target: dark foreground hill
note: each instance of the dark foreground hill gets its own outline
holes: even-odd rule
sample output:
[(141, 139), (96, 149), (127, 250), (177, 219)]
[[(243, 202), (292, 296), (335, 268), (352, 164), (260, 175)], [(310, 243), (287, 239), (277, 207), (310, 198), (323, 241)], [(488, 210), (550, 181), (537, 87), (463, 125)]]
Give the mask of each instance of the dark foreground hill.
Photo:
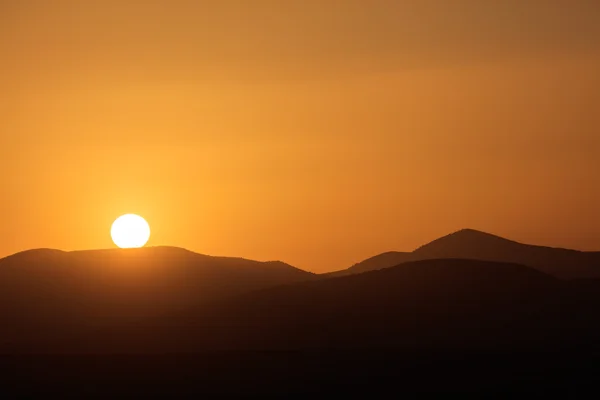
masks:
[(103, 328), (80, 326), (88, 322), (72, 316), (65, 325), (48, 324), (45, 320), (39, 321), (41, 326), (54, 328), (17, 335), (5, 335), (3, 351), (66, 353), (187, 353), (223, 350), (261, 351), (274, 350), (281, 351), (319, 349), (335, 350), (384, 348), (408, 351), (444, 351), (505, 348), (510, 349), (557, 348), (578, 343), (594, 343), (598, 332), (596, 307), (599, 298), (595, 282), (563, 281), (530, 268), (519, 265), (468, 260), (431, 260), (405, 264), (395, 267), (352, 276), (279, 286), (250, 293), (218, 302), (169, 312), (159, 317), (113, 320)]
[(345, 270), (334, 272), (327, 276), (343, 276), (391, 267), (402, 263), (421, 260), (453, 258), (513, 263), (525, 265), (564, 279), (591, 278), (600, 278), (600, 252), (588, 252), (523, 244), (494, 235), (470, 229), (465, 229), (437, 239), (411, 252), (388, 252), (365, 260)]
[(180, 309), (218, 300), (263, 288), (314, 279), (314, 275), (280, 262), (260, 262), (236, 258), (214, 257), (194, 253), (179, 248), (158, 247), (140, 249), (67, 252), (52, 250), (35, 250), (17, 254), (0, 260), (0, 319), (2, 326), (0, 341), (9, 337), (29, 337), (58, 335), (70, 329), (77, 329), (119, 325), (123, 321), (164, 315)]
[[(224, 302), (136, 325), (124, 337), (130, 334), (131, 340), (123, 343), (123, 349), (139, 348), (141, 352), (164, 347), (165, 351), (185, 352), (215, 350), (277, 350), (338, 349), (391, 349), (407, 351), (470, 351), (506, 349), (555, 349), (576, 344), (594, 344), (599, 330), (595, 307), (599, 304), (594, 282), (583, 283), (562, 281), (533, 269), (519, 265), (468, 260), (431, 260), (404, 264), (391, 268), (353, 276), (278, 287), (257, 292)], [(159, 334), (144, 336), (143, 332), (155, 332)]]
[[(148, 318), (114, 319), (107, 325), (90, 327), (76, 313), (66, 322), (47, 330), (46, 319), (38, 321), (42, 328), (10, 334), (13, 324), (3, 324), (0, 339), (0, 380), (2, 391), (14, 397), (29, 398), (54, 396), (79, 398), (140, 397), (182, 398), (205, 394), (250, 397), (267, 394), (280, 396), (337, 394), (373, 396), (430, 392), (475, 392), (484, 394), (528, 391), (557, 394), (559, 389), (571, 396), (594, 387), (598, 355), (600, 284), (594, 280), (564, 281), (525, 266), (469, 260), (427, 260), (345, 277), (287, 284), (251, 292), (209, 304), (193, 305)], [(63, 300), (76, 301), (69, 291)]]
[(475, 395), (479, 398), (596, 398), (600, 392), (597, 381), (599, 357), (585, 353), (537, 352), (493, 352), (440, 354), (410, 353), (392, 350), (354, 351), (320, 351), (264, 352), (217, 352), (193, 354), (120, 355), (58, 355), (0, 356), (0, 394), (7, 399), (128, 399), (269, 398), (296, 399), (334, 397), (381, 399), (398, 398), (415, 398), (433, 394), (440, 398), (450, 395)]

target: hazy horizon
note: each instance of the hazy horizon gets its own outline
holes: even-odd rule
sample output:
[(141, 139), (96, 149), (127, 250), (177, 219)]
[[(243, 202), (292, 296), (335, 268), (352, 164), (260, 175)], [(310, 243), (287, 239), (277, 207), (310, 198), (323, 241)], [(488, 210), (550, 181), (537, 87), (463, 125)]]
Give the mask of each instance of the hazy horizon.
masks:
[[(475, 230), (471, 228), (465, 228), (432, 239), (428, 242), (424, 242), (412, 249), (394, 249), (381, 251), (376, 254), (368, 254), (350, 264), (342, 266), (338, 268), (327, 268), (320, 270), (298, 266), (281, 259), (273, 259), (269, 258), (252, 260), (262, 262), (282, 262), (305, 271), (317, 273), (339, 272), (368, 259), (381, 254), (393, 252), (408, 253), (418, 250), (422, 246), (426, 245), (435, 240), (443, 238), (449, 235), (464, 231), (471, 231), (497, 236), (493, 233)], [(0, 259), (6, 256), (10, 256), (29, 251), (50, 250), (57, 250), (64, 253), (97, 252), (116, 250), (116, 251), (143, 250), (143, 248), (157, 248), (178, 249), (212, 257), (238, 258), (250, 260), (250, 258), (233, 254), (209, 254), (175, 245), (152, 244), (154, 245), (146, 245), (141, 248), (125, 249), (120, 249), (115, 246), (104, 248), (69, 249), (45, 248), (43, 247), (28, 249), (6, 255), (0, 256)], [(535, 243), (516, 242), (526, 245), (547, 247), (542, 244)], [(549, 246), (550, 248), (563, 249), (568, 249), (563, 246)], [(569, 248), (568, 250), (590, 251), (586, 250)], [(502, 238), (507, 240), (514, 241), (510, 238)]]
[(314, 273), (337, 270), (385, 251), (407, 251), (461, 228), (473, 228), (525, 243), (585, 250), (600, 250), (600, 3), (592, 0), (484, 3), (477, 1), (333, 1), (153, 1), (140, 6), (138, 2), (109, 0), (101, 2), (0, 2), (0, 50), (4, 56), (0, 69), (0, 196), (0, 258), (32, 247), (77, 250), (113, 247), (109, 226), (120, 215), (133, 212), (146, 218), (152, 228), (149, 245), (179, 246), (203, 254), (283, 261)]

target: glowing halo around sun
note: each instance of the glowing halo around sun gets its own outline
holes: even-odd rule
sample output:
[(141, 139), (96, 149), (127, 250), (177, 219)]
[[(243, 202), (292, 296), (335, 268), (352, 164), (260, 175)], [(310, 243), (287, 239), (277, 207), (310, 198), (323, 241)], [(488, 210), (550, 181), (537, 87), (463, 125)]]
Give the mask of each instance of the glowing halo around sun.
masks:
[(150, 235), (150, 228), (145, 219), (140, 216), (133, 214), (125, 214), (116, 219), (113, 223), (111, 229), (111, 236), (114, 244), (121, 248), (141, 248), (148, 242)]

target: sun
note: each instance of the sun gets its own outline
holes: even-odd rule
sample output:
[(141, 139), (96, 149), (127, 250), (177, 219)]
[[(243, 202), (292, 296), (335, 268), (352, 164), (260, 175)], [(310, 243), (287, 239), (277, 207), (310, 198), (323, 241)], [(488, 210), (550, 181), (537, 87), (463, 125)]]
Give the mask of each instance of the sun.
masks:
[(145, 219), (140, 216), (133, 214), (127, 214), (121, 216), (114, 221), (111, 228), (111, 236), (114, 243), (121, 248), (139, 248), (144, 246), (150, 238), (150, 228)]

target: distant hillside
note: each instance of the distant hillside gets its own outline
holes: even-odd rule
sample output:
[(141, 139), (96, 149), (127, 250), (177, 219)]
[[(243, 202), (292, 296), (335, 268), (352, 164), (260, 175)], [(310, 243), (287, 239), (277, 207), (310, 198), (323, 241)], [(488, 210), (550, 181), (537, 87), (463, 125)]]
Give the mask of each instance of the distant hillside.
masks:
[(440, 238), (409, 253), (389, 252), (363, 261), (345, 270), (332, 273), (327, 276), (344, 276), (379, 269), (391, 267), (405, 262), (432, 259), (456, 258), (513, 263), (529, 266), (563, 279), (588, 278), (600, 278), (600, 252), (587, 252), (522, 244), (490, 234), (470, 229), (465, 229)]
[(236, 258), (214, 257), (197, 254), (180, 248), (156, 247), (139, 249), (68, 252), (43, 249), (24, 252), (0, 260), (0, 318), (5, 336), (35, 336), (42, 332), (47, 336), (65, 331), (117, 325), (123, 321), (164, 315), (179, 309), (215, 301), (263, 288), (314, 279), (315, 275), (279, 262), (260, 262)]
[(86, 352), (180, 353), (225, 350), (379, 349), (394, 349), (416, 351), (429, 349), (471, 351), (479, 349), (556, 349), (560, 347), (594, 343), (600, 331), (596, 309), (600, 303), (598, 282), (563, 281), (525, 266), (470, 260), (428, 260), (346, 277), (318, 280), (269, 288), (231, 298), (215, 303), (189, 307), (157, 317), (118, 322), (106, 328), (72, 332), (67, 324), (50, 338), (46, 329), (24, 337), (14, 335), (9, 347), (14, 351)]
[[(524, 347), (562, 334), (560, 323), (569, 321), (558, 317), (572, 306), (569, 289), (566, 283), (530, 268), (518, 265), (465, 260), (431, 260), (403, 264), (397, 267), (351, 276), (267, 289), (227, 301), (213, 308), (185, 313), (157, 324), (166, 328), (163, 332), (166, 338), (176, 331), (177, 339), (170, 342), (185, 346), (179, 350), (189, 349), (204, 350), (213, 348), (258, 349), (305, 349), (310, 348), (347, 349), (398, 348), (412, 351), (417, 349), (462, 347), (472, 349), (481, 346), (498, 346), (520, 342)], [(561, 305), (560, 298), (570, 300)], [(553, 329), (554, 333), (545, 333), (547, 329)], [(538, 320), (530, 319), (537, 314)]]
[(323, 274), (324, 277), (339, 277), (344, 276), (377, 270), (399, 265), (408, 262), (412, 261), (415, 259), (412, 253), (408, 252), (396, 252), (392, 251), (377, 255), (356, 264), (347, 269)]

